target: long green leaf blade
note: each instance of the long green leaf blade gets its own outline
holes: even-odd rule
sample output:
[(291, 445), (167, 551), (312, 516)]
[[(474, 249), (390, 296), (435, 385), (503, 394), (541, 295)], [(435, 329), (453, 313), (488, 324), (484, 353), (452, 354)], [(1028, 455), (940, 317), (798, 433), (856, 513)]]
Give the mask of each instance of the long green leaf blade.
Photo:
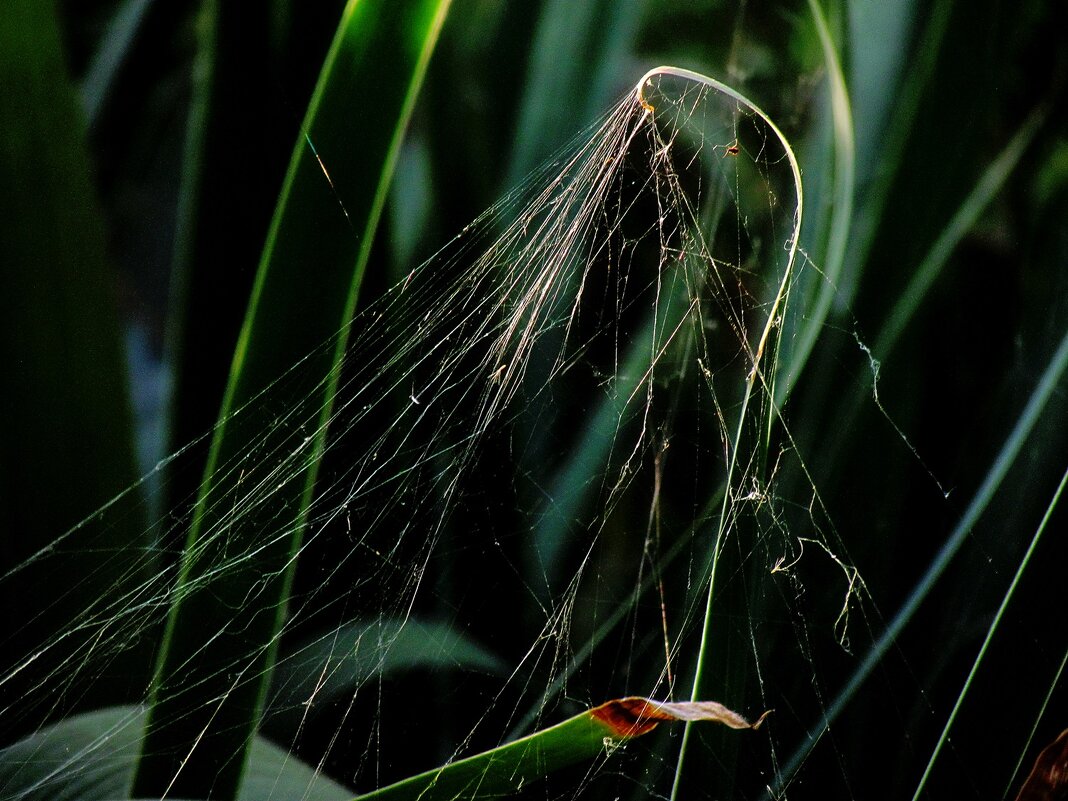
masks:
[(920, 798), (936, 761), (942, 749), (949, 739), (949, 733), (965, 700), (997, 630), (1005, 616), (1005, 612), (1036, 549), (1061, 498), (1068, 483), (1068, 470), (1066, 470), (1028, 547), (1017, 568), (1016, 572), (988, 629), (987, 633), (938, 740), (931, 753), (926, 767), (914, 794), (914, 801)]
[(569, 765), (596, 758), (625, 741), (652, 731), (662, 721), (715, 721), (734, 729), (757, 729), (767, 713), (753, 723), (717, 702), (663, 703), (640, 697), (629, 697), (608, 702), (536, 733), (496, 748), (404, 780), (358, 797), (355, 801), (403, 801), (408, 798), (429, 801), (493, 798), (517, 791), (526, 784)]
[[(349, 0), (315, 90), (268, 237), (234, 361), (159, 660), (143, 750), (134, 783), (135, 795), (235, 797), (261, 710), (324, 441), (346, 337), (345, 325), (353, 313), (402, 137), (449, 3), (443, 0), (399, 4), (378, 0)], [(253, 406), (233, 415), (297, 362), (314, 392), (272, 393), (272, 400), (289, 407), (304, 402), (319, 413), (310, 437), (300, 426), (310, 422), (300, 413), (277, 421), (272, 411)], [(287, 454), (296, 467), (279, 483), (272, 460), (245, 465), (241, 460), (253, 443), (261, 452)], [(228, 519), (227, 515), (246, 488), (263, 487), (263, 495), (243, 496), (248, 512)], [(353, 129), (356, 107), (374, 110), (358, 130)], [(226, 554), (256, 554), (226, 565)]]

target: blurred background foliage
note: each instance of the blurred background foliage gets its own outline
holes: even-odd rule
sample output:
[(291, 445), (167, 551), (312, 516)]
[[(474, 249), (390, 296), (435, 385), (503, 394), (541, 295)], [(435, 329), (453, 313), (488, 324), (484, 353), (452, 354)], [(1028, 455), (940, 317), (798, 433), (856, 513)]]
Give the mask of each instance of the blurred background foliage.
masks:
[[(782, 675), (765, 663), (764, 685), (814, 684), (826, 710), (936, 561), (965, 519), (967, 535), (931, 592), (810, 754), (805, 731), (820, 725), (821, 707), (777, 709), (776, 760), (756, 747), (707, 767), (718, 788), (733, 782), (734, 797), (758, 797), (796, 753), (806, 756), (790, 786), (799, 797), (901, 796), (915, 787), (998, 605), (1066, 465), (1068, 390), (1059, 349), (1068, 329), (1068, 131), (1063, 88), (1067, 55), (1056, 2), (829, 2), (823, 7), (850, 101), (853, 149), (847, 166), (831, 90), (833, 78), (810, 7), (801, 2), (630, 0), (453, 1), (404, 141), (364, 282), (367, 298), (391, 285), (578, 133), (656, 64), (671, 63), (712, 75), (748, 94), (779, 123), (801, 156), (807, 204), (803, 247), (820, 270), (836, 265), (834, 292), (786, 409), (790, 431), (874, 601), (844, 650), (826, 626), (805, 642), (788, 619), (768, 626), (778, 649), (811, 651), (816, 675)], [(75, 615), (83, 594), (176, 568), (181, 547), (149, 524), (187, 518), (197, 493), (261, 254), (305, 112), (345, 3), (66, 0), (57, 4), (19, 0), (0, 18), (1, 338), (5, 375), (0, 447), (4, 676)], [(515, 665), (533, 636), (523, 591), (511, 586), (507, 563), (470, 572), (460, 558), (432, 594), (446, 606), (474, 581), (484, 594), (445, 629), (440, 663), (391, 664), (383, 681), (422, 704), (417, 687), (431, 686), (441, 727), (431, 736), (407, 714), (379, 720), (374, 697), (324, 712), (293, 746), (311, 761), (326, 747), (325, 772), (344, 782), (394, 779), (444, 760), (484, 714), (501, 721), (481, 747), (500, 739), (520, 699), (488, 701), (502, 665)], [(927, 787), (931, 797), (989, 797), (1002, 792), (1016, 765), (1068, 724), (1061, 670), (1068, 643), (1062, 575), (1068, 524), (1061, 509), (1030, 565)], [(5, 744), (73, 712), (143, 700), (161, 630), (151, 615), (82, 685), (61, 681), (48, 708), (6, 702), (0, 732)], [(797, 600), (802, 615), (833, 620), (842, 577), (830, 568), (826, 591), (810, 578)], [(637, 687), (618, 664), (601, 677), (580, 673), (575, 696), (593, 702)], [(1045, 374), (1053, 384), (1016, 457), (1006, 463), (1002, 448)], [(378, 86), (367, 85), (332, 116), (374, 125)], [(307, 552), (294, 581), (298, 596), (316, 584), (336, 553)], [(62, 661), (21, 671), (4, 690), (11, 698), (61, 669)], [(406, 750), (374, 753), (380, 776), (363, 766), (372, 729), (381, 744), (408, 739)], [(327, 612), (293, 635), (308, 640), (343, 623)], [(974, 520), (966, 513), (998, 469), (1006, 474)], [(806, 311), (818, 307), (826, 281), (796, 287)], [(295, 740), (281, 713), (263, 724), (284, 745)], [(479, 528), (507, 526), (514, 511), (489, 508)], [(878, 407), (872, 400), (872, 367), (859, 342), (879, 360)], [(665, 746), (644, 756), (663, 771), (672, 756)], [(165, 475), (136, 479), (179, 450)], [(579, 611), (575, 627), (589, 632), (598, 620)], [(338, 186), (338, 205), (360, 187)], [(300, 677), (289, 676), (271, 691), (277, 696)], [(37, 560), (41, 548), (70, 558)], [(152, 563), (120, 555), (153, 552)]]

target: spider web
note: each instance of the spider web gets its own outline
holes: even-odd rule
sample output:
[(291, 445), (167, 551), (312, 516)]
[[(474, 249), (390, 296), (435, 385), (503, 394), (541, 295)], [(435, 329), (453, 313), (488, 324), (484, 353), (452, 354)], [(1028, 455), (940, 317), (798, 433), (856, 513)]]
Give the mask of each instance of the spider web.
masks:
[[(739, 94), (682, 71), (659, 71), (445, 247), (363, 308), (351, 323), (320, 472), (281, 629), (271, 643), (253, 643), (227, 674), (236, 688), (266, 647), (279, 649), (261, 730), (293, 758), (361, 792), (509, 740), (611, 697), (635, 694), (664, 699), (712, 698), (752, 716), (776, 709), (759, 736), (688, 727), (631, 745), (528, 791), (542, 797), (705, 797), (758, 792), (781, 767), (781, 748), (823, 712), (814, 639), (848, 649), (850, 616), (866, 596), (777, 404), (776, 386), (790, 370), (778, 347), (806, 322), (789, 297), (796, 277), (802, 189), (794, 155), (770, 121)], [(92, 705), (94, 690), (129, 653), (148, 653), (176, 595), (198, 588), (178, 580), (177, 560), (209, 560), (203, 581), (222, 582), (258, 559), (256, 550), (230, 547), (233, 528), (255, 524), (264, 547), (291, 536), (295, 518), (264, 514), (270, 498), (315, 463), (323, 388), (304, 374), (308, 355), (224, 423), (238, 431), (253, 409), (298, 434), (281, 442), (266, 431), (248, 431), (244, 458), (215, 467), (236, 489), (208, 497), (212, 523), (181, 558), (174, 552), (190, 522), (188, 506), (175, 509), (152, 528), (154, 548), (122, 554), (116, 588), (76, 614), (48, 641), (27, 646), (4, 677), (6, 716), (30, 727)], [(142, 712), (131, 708), (81, 750), (64, 756), (31, 790), (1, 797), (51, 797), (59, 783), (109, 769), (109, 752), (123, 732), (137, 744)], [(84, 554), (96, 531), (110, 531), (127, 512), (124, 495), (0, 580)], [(206, 644), (229, 625), (205, 620)], [(265, 797), (291, 797), (292, 786), (278, 782)], [(159, 466), (150, 480), (165, 480), (177, 453)], [(190, 703), (209, 709), (225, 699), (206, 697)], [(134, 700), (150, 703), (148, 687), (133, 690)], [(57, 604), (79, 586), (56, 589)], [(257, 586), (241, 602), (256, 604)]]

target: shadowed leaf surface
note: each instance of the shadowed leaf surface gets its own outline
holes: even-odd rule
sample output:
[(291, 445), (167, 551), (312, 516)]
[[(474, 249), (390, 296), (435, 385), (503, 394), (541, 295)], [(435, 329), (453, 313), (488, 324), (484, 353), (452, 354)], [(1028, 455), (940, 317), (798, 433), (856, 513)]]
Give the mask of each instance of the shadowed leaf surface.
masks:
[[(113, 707), (72, 717), (27, 737), (0, 752), (0, 793), (5, 798), (17, 798), (21, 801), (102, 801), (127, 798), (144, 725), (143, 712), (135, 707)], [(251, 745), (248, 771), (238, 801), (264, 801), (268, 799), (305, 799), (309, 801), (348, 801), (353, 792), (323, 776), (283, 749), (258, 736)]]
[[(115, 277), (106, 256), (105, 231), (94, 192), (80, 109), (65, 68), (54, 4), (20, 0), (6, 5), (0, 17), (0, 248), (0, 363), (4, 372), (0, 418), (0, 537), (0, 674), (33, 654), (37, 670), (46, 671), (86, 647), (86, 634), (100, 622), (87, 622), (83, 632), (61, 644), (53, 638), (91, 607), (118, 601), (137, 578), (135, 562), (146, 539), (138, 488), (123, 493), (136, 479), (122, 337), (118, 318)], [(41, 724), (39, 709), (61, 712), (76, 702), (77, 692), (57, 700), (25, 676), (4, 685), (0, 740)], [(121, 684), (95, 688), (117, 700), (127, 688)], [(110, 500), (112, 504), (106, 521), (91, 515)]]

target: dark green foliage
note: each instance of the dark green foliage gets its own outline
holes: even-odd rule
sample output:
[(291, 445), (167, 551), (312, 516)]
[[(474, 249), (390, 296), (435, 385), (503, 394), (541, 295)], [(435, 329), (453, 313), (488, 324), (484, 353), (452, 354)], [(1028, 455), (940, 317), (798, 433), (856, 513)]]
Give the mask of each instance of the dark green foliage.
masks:
[[(0, 337), (4, 403), (0, 423), (0, 745), (0, 775), (3, 798), (88, 797), (249, 798), (346, 798), (345, 783), (365, 792), (532, 731), (606, 699), (633, 693), (688, 698), (705, 620), (705, 585), (728, 504), (732, 536), (719, 554), (701, 693), (751, 714), (774, 708), (762, 732), (741, 739), (715, 729), (692, 729), (678, 798), (762, 797), (768, 786), (807, 798), (910, 797), (938, 749), (920, 797), (1012, 797), (1036, 752), (1063, 729), (1065, 511), (1056, 507), (964, 697), (960, 689), (1063, 472), (1068, 443), (1064, 341), (1068, 330), (1068, 135), (1063, 34), (1053, 3), (755, 3), (607, 0), (453, 4), (415, 107), (445, 2), (255, 3), (14, 3), (0, 15)], [(629, 490), (603, 510), (615, 446), (638, 426), (604, 386), (638, 387), (648, 320), (635, 312), (618, 353), (584, 352), (554, 391), (524, 397), (508, 428), (486, 434), (455, 497), (429, 491), (418, 510), (384, 502), (378, 539), (360, 539), (366, 520), (335, 501), (378, 426), (400, 418), (390, 399), (342, 441), (332, 416), (360, 365), (345, 361), (348, 345), (376, 332), (350, 319), (573, 138), (651, 65), (689, 66), (737, 87), (779, 123), (801, 158), (806, 201), (799, 267), (764, 397), (775, 396), (746, 434), (746, 486), (723, 487), (722, 435), (743, 401), (737, 380), (710, 405), (694, 373), (653, 417)], [(530, 797), (643, 798), (670, 794), (681, 738), (658, 732), (594, 769), (557, 776)], [(141, 395), (144, 377), (124, 364), (124, 312), (171, 368), (172, 392), (149, 462), (177, 454), (139, 484), (129, 386)], [(530, 357), (531, 386), (551, 375), (563, 340), (551, 332)], [(738, 338), (714, 339), (723, 385), (735, 379)], [(49, 754), (74, 755), (68, 784), (48, 784)], [(507, 203), (478, 230), (486, 243), (515, 217)], [(961, 699), (948, 745), (938, 745), (948, 714)], [(431, 521), (433, 543), (400, 536)], [(723, 207), (703, 210), (712, 242)], [(118, 720), (127, 722), (105, 750), (95, 747)], [(434, 269), (460, 271), (449, 250)], [(305, 541), (309, 519), (324, 536)]]
[[(123, 614), (121, 596), (156, 568), (137, 559), (148, 538), (134, 458), (132, 428), (115, 277), (107, 258), (105, 225), (94, 193), (83, 123), (76, 96), (66, 76), (57, 23), (49, 4), (15, 1), (0, 16), (0, 254), (0, 361), (4, 365), (2, 427), (0, 435), (0, 496), (2, 640), (0, 670), (7, 677), (34, 653), (42, 676), (69, 659), (83, 658), (104, 619), (81, 616), (88, 605), (108, 591), (119, 604), (104, 615)], [(75, 681), (61, 697), (39, 687), (34, 676), (28, 674), (8, 681), (3, 691), (0, 739), (34, 728), (42, 714), (66, 712), (84, 705), (85, 686)], [(147, 666), (146, 652), (131, 653), (132, 639), (123, 650), (124, 668), (104, 670), (96, 692), (113, 701), (124, 699), (124, 681), (136, 682)], [(106, 518), (93, 515), (99, 507), (115, 499)], [(57, 638), (73, 624), (81, 629), (60, 643)], [(137, 614), (117, 626), (138, 627)]]
[[(311, 499), (347, 337), (342, 335), (332, 347), (323, 345), (352, 318), (396, 157), (447, 3), (431, 0), (404, 8), (376, 2), (352, 2), (347, 6), (302, 127), (266, 243), (232, 365), (219, 426), (215, 430), (158, 663), (142, 754), (133, 783), (134, 795), (164, 794), (234, 796), (240, 785), (248, 748), (259, 722)], [(308, 368), (304, 378), (316, 387), (309, 400), (297, 394), (277, 398), (281, 404), (323, 409), (310, 432), (304, 417), (279, 419), (274, 410), (246, 408), (298, 359)], [(377, 109), (373, 124), (360, 130), (361, 147), (354, 149), (345, 104), (366, 94)], [(258, 471), (239, 463), (250, 447), (293, 461), (297, 470), (281, 479), (273, 477), (278, 466), (269, 458)], [(269, 487), (269, 494), (252, 498), (249, 513), (235, 520), (227, 518), (247, 485)], [(205, 639), (204, 620), (230, 618), (218, 635)], [(281, 519), (285, 528), (264, 543), (264, 535)], [(232, 569), (220, 569), (232, 555), (247, 553)], [(193, 712), (196, 698), (220, 698)], [(339, 197), (337, 187), (353, 189)], [(203, 743), (189, 754), (190, 743)]]

